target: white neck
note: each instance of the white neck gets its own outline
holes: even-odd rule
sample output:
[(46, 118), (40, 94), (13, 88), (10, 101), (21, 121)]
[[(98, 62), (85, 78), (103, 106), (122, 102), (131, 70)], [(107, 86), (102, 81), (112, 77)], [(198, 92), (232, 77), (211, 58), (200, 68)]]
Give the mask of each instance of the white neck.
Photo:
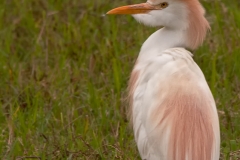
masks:
[(163, 51), (167, 49), (178, 47), (181, 47), (186, 48), (186, 45), (183, 43), (186, 42), (187, 37), (186, 36), (186, 30), (172, 29), (164, 27), (164, 28), (161, 29), (152, 34), (144, 43), (142, 47), (139, 55), (138, 60), (143, 61), (144, 61), (150, 58), (153, 58)]

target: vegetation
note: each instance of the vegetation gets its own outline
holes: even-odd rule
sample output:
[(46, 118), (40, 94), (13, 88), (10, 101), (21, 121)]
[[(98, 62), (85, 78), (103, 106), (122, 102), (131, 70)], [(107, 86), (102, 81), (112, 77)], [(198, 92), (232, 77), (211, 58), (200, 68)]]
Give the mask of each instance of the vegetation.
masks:
[[(120, 1), (104, 0), (44, 0), (1, 0), (0, 5), (0, 95), (0, 158), (5, 159), (119, 159), (139, 159), (131, 128), (126, 118), (125, 109), (127, 105), (125, 100), (127, 84), (131, 70), (140, 48), (145, 39), (158, 28), (149, 28), (137, 23), (131, 16), (105, 16), (106, 12), (114, 7), (121, 5), (144, 2), (140, 0), (124, 0)], [(202, 2), (206, 9), (208, 18), (211, 24), (212, 28), (203, 46), (194, 52), (194, 59), (203, 71), (215, 98), (219, 111), (221, 130), (221, 156), (223, 160), (240, 159), (240, 42), (240, 4), (239, 0), (206, 0)]]

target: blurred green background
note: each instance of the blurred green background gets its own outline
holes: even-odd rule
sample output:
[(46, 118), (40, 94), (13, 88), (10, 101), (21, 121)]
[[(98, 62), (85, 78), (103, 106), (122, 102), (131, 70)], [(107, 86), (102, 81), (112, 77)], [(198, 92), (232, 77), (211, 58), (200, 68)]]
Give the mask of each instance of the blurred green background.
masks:
[[(126, 103), (126, 88), (130, 73), (144, 39), (159, 28), (149, 28), (138, 23), (130, 16), (105, 16), (107, 11), (117, 6), (143, 2), (139, 0), (124, 0), (118, 1), (106, 0), (0, 0), (0, 117), (0, 158), (5, 159), (118, 159), (140, 159), (137, 151), (132, 132), (125, 114)], [(240, 0), (201, 0), (207, 12), (206, 17), (210, 22), (212, 30), (208, 35), (204, 45), (194, 52), (194, 59), (203, 71), (215, 98), (219, 112), (221, 129), (221, 159), (236, 159), (240, 158), (240, 71)]]

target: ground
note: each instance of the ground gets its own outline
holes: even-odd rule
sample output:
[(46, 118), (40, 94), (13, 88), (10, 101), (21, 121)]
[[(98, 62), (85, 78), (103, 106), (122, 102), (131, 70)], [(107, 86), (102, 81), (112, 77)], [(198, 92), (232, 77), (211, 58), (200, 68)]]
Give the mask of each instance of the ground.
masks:
[[(63, 0), (59, 1), (53, 0), (1, 0), (0, 5), (0, 73), (0, 156), (4, 159), (100, 159), (140, 159), (135, 144), (132, 131), (126, 116), (125, 110), (127, 106), (126, 97), (126, 89), (130, 73), (140, 48), (145, 39), (158, 28), (149, 28), (138, 23), (130, 16), (105, 16), (107, 11), (117, 6), (143, 2), (139, 0), (125, 0), (119, 1), (103, 0)], [(221, 131), (221, 155), (223, 160), (240, 159), (240, 49), (240, 0), (206, 0), (201, 1), (206, 9), (206, 16), (212, 27), (203, 46), (194, 52), (194, 59), (203, 71), (213, 94), (219, 111)]]

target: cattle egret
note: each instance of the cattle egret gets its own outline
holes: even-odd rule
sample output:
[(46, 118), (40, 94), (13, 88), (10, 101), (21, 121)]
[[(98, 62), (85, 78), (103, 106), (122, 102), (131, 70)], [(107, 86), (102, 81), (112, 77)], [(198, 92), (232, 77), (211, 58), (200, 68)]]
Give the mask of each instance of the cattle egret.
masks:
[(192, 58), (192, 55), (186, 48), (194, 50), (201, 45), (205, 38), (207, 32), (210, 28), (209, 24), (204, 16), (205, 12), (204, 9), (198, 0), (149, 0), (145, 3), (137, 4), (119, 7), (108, 12), (107, 14), (132, 14), (137, 21), (149, 26), (162, 26), (162, 28), (151, 35), (143, 44), (129, 81), (129, 93), (130, 105), (129, 113), (133, 125), (134, 135), (141, 158), (145, 160), (219, 160), (220, 150), (220, 136), (218, 115), (214, 99), (202, 72)]

